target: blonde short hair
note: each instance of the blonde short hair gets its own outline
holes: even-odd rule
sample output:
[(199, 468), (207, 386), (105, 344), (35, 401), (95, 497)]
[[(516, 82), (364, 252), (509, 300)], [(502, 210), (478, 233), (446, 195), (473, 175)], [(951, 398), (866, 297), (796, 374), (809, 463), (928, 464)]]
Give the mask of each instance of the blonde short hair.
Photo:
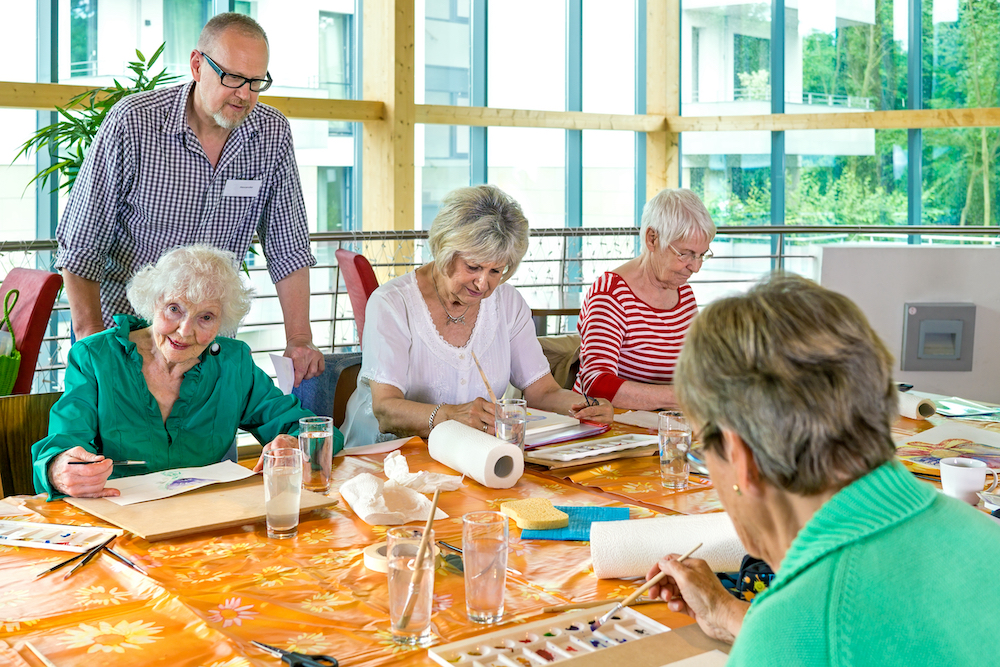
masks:
[(500, 282), (506, 281), (513, 275), (528, 248), (529, 226), (520, 206), (514, 199), (495, 186), (489, 184), (455, 189), (446, 196), (429, 232), (429, 243), (436, 267), (444, 275), (451, 275), (455, 257), (458, 253), (473, 263), (503, 263), (506, 267)]
[(237, 268), (239, 263), (235, 254), (207, 245), (191, 245), (174, 248), (163, 254), (155, 264), (147, 265), (134, 275), (127, 286), (127, 297), (138, 315), (151, 323), (155, 310), (165, 301), (180, 297), (191, 304), (216, 299), (221, 303), (220, 333), (233, 334), (250, 309), (254, 289), (245, 285)]
[(649, 200), (644, 207), (641, 219), (640, 239), (643, 253), (647, 252), (645, 241), (648, 228), (653, 230), (657, 233), (659, 249), (664, 251), (669, 244), (679, 240), (687, 240), (695, 236), (702, 235), (710, 241), (715, 237), (716, 228), (704, 204), (696, 194), (688, 189), (668, 189), (662, 190)]
[(811, 495), (845, 486), (893, 458), (895, 450), (890, 430), (897, 416), (898, 392), (892, 380), (892, 357), (859, 308), (846, 297), (798, 276), (777, 274), (756, 284), (747, 294), (714, 301), (698, 314), (687, 334), (675, 375), (680, 404), (700, 427), (703, 446), (724, 457), (721, 430), (736, 432), (751, 450), (763, 478), (776, 487), (799, 495)]

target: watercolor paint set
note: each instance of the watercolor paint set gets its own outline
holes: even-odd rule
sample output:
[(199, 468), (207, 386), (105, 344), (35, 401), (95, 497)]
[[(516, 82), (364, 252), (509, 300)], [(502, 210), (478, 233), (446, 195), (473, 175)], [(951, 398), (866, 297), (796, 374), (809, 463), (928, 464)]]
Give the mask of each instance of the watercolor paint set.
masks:
[(436, 662), (444, 667), (458, 666), (467, 667), (536, 667), (563, 662), (617, 645), (670, 631), (667, 627), (629, 608), (620, 609), (607, 623), (595, 630), (591, 629), (595, 621), (615, 605), (573, 612), (531, 623), (516, 625), (494, 632), (438, 647), (428, 648), (428, 655)]
[(659, 436), (653, 435), (628, 434), (628, 435), (610, 437), (549, 447), (533, 451), (531, 455), (533, 458), (553, 461), (564, 462), (593, 457), (657, 444)]
[(115, 528), (9, 521), (0, 520), (0, 546), (15, 546), (81, 553), (103, 542), (113, 535), (122, 535), (123, 531)]

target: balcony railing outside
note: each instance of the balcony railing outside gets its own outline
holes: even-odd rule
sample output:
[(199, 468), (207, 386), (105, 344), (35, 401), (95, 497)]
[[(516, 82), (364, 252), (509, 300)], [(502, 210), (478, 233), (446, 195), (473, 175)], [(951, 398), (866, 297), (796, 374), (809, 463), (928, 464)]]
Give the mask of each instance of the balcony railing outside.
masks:
[[(721, 228), (712, 245), (715, 255), (690, 282), (701, 305), (727, 293), (744, 290), (772, 269), (784, 269), (814, 279), (819, 279), (819, 247), (828, 244), (857, 243), (906, 244), (918, 235), (923, 244), (998, 245), (1000, 229), (976, 227), (926, 227), (762, 226)], [(430, 260), (426, 231), (313, 233), (311, 237), (318, 264), (311, 271), (311, 320), (316, 344), (325, 351), (357, 350), (358, 341), (350, 301), (340, 277), (334, 253), (344, 247), (368, 257), (381, 283), (407, 272)], [(530, 301), (533, 293), (585, 291), (598, 276), (635, 256), (639, 249), (637, 228), (534, 229), (527, 254), (512, 282)], [(281, 310), (262, 255), (247, 254), (248, 274), (257, 291), (255, 302), (237, 337), (250, 345), (259, 366), (270, 371), (269, 353), (281, 353), (285, 345)], [(60, 390), (70, 337), (69, 308), (63, 293), (55, 305), (36, 371), (34, 391)], [(51, 269), (56, 243), (52, 240), (0, 243), (0, 279), (14, 266)], [(561, 317), (549, 326), (550, 333), (575, 331), (575, 317)]]

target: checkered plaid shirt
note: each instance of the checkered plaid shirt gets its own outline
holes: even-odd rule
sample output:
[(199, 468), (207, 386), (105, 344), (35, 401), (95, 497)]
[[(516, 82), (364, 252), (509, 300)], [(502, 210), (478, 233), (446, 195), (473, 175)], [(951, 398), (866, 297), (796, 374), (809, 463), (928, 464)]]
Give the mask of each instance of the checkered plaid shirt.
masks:
[[(59, 245), (56, 267), (101, 283), (102, 314), (105, 326), (112, 326), (115, 313), (134, 314), (124, 291), (131, 276), (173, 247), (203, 242), (233, 252), (242, 261), (256, 231), (262, 240), (271, 280), (276, 283), (294, 271), (317, 263), (310, 250), (307, 219), (288, 121), (278, 111), (259, 102), (245, 121), (231, 133), (214, 170), (187, 121), (186, 102), (195, 82), (190, 83), (126, 97), (111, 109), (88, 152), (56, 232)], [(261, 180), (256, 197), (224, 197), (223, 193), (227, 180)]]

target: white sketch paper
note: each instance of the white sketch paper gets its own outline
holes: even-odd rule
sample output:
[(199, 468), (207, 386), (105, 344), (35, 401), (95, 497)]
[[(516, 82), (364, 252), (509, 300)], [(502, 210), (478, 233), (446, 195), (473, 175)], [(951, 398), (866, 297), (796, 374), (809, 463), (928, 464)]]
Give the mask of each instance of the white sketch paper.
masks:
[(293, 388), (295, 374), (292, 359), (271, 353), (270, 356), (275, 371), (276, 379), (276, 383), (280, 390), (286, 395), (290, 394)]
[(199, 467), (179, 468), (136, 476), (109, 480), (105, 487), (118, 489), (122, 494), (117, 497), (110, 497), (106, 499), (120, 506), (124, 506), (147, 501), (161, 499), (213, 484), (240, 480), (253, 475), (252, 471), (231, 461), (225, 461), (215, 464)]

